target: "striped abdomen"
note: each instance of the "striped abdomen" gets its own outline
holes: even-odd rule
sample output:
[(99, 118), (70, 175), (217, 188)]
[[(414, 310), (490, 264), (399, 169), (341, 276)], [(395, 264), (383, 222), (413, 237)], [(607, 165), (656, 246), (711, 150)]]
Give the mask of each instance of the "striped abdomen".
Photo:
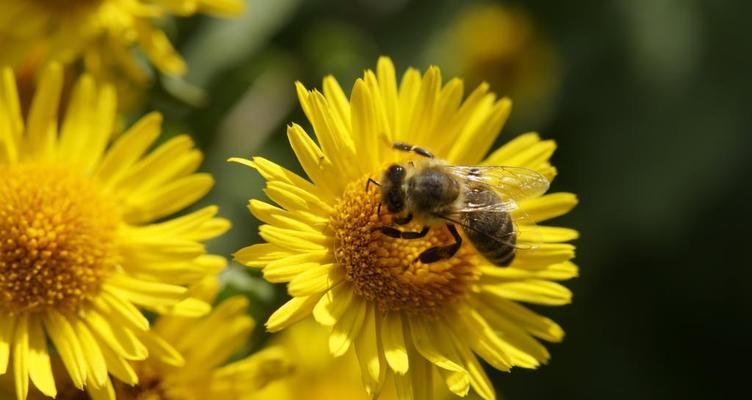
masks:
[[(509, 213), (498, 211), (469, 211), (461, 214), (461, 222), (466, 236), (473, 244), (477, 251), (494, 264), (500, 266), (507, 266), (514, 260), (516, 249), (516, 237), (515, 226)], [(497, 194), (491, 188), (475, 188), (466, 194), (466, 201), (478, 204), (487, 204), (494, 198), (500, 201)]]

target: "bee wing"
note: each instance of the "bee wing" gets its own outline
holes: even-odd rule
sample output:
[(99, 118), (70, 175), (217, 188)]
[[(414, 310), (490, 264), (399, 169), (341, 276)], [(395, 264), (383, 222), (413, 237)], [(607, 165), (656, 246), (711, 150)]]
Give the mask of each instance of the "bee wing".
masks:
[(518, 208), (517, 204), (520, 200), (540, 196), (548, 190), (550, 183), (546, 177), (533, 170), (519, 167), (497, 166), (446, 166), (446, 171), (470, 184), (481, 184), (492, 188), (500, 197), (501, 201), (490, 196), (478, 198), (474, 197), (473, 202), (467, 201), (459, 211), (490, 211), (511, 212)]
[[(520, 249), (533, 250), (538, 248), (542, 242), (542, 236), (534, 221), (518, 205), (518, 201), (539, 196), (548, 190), (550, 181), (539, 173), (530, 169), (518, 167), (496, 166), (447, 166), (447, 172), (461, 179), (470, 186), (470, 190), (483, 190), (477, 187), (481, 185), (492, 189), (499, 196), (467, 196), (467, 200), (454, 212), (458, 214), (474, 212), (506, 212), (512, 215), (516, 235), (513, 239), (511, 234), (504, 237), (490, 237), (500, 243), (509, 245), (514, 240), (514, 246)], [(475, 229), (472, 227), (463, 225), (463, 229)]]

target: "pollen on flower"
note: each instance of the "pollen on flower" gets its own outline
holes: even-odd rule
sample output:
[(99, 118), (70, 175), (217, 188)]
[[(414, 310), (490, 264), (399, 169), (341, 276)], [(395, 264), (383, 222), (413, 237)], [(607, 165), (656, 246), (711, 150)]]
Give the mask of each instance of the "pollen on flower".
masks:
[(104, 276), (113, 269), (116, 262), (115, 234), (120, 220), (115, 205), (104, 199), (93, 182), (63, 168), (37, 165), (0, 166), (0, 231), (0, 309), (9, 312), (32, 312), (50, 308), (66, 311), (74, 311), (82, 300), (96, 293)]
[[(391, 224), (392, 217), (383, 210), (379, 218), (377, 211), (380, 200), (379, 191), (373, 187), (366, 193), (365, 188), (367, 177), (349, 184), (337, 206), (331, 222), (336, 239), (335, 253), (337, 262), (344, 266), (347, 279), (352, 282), (356, 293), (368, 300), (377, 304), (381, 312), (402, 311), (413, 314), (432, 315), (441, 308), (462, 298), (468, 291), (471, 285), (479, 276), (477, 253), (468, 245), (463, 245), (457, 253), (449, 259), (427, 264), (416, 261), (419, 254), (429, 248), (453, 243), (452, 237), (443, 225), (435, 226), (425, 238), (411, 240), (390, 238), (377, 231), (378, 227)], [(419, 231), (422, 227), (417, 221), (398, 227), (402, 230)]]

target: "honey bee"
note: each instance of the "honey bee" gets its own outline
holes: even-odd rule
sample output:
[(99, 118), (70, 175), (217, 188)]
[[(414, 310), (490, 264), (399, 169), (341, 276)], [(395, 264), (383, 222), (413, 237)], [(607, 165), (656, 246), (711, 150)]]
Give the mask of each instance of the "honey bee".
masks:
[[(424, 225), (421, 231), (403, 231), (393, 226), (375, 228), (391, 238), (416, 239), (426, 236), (431, 229), (437, 229), (444, 223), (455, 243), (428, 248), (417, 257), (416, 261), (431, 263), (452, 257), (461, 247), (463, 239), (456, 227), (461, 227), (466, 237), (480, 254), (496, 266), (508, 266), (514, 259), (518, 245), (518, 223), (520, 218), (524, 218), (524, 213), (517, 211), (515, 220), (510, 213), (518, 209), (518, 201), (545, 193), (549, 186), (549, 180), (539, 173), (526, 168), (502, 166), (454, 166), (436, 158), (428, 150), (403, 143), (394, 143), (393, 148), (400, 151), (411, 152), (424, 157), (419, 160), (392, 164), (384, 172), (379, 183), (371, 178), (366, 185), (366, 191), (372, 183), (381, 188), (381, 201), (378, 212), (381, 213), (381, 204), (385, 205), (388, 212), (394, 216), (392, 221), (397, 225), (404, 225), (414, 220)], [(536, 246), (534, 239), (531, 246)]]

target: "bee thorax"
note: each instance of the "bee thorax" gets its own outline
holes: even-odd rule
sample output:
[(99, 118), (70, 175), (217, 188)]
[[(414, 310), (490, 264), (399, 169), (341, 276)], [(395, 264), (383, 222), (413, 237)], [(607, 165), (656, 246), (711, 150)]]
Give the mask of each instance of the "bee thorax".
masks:
[(437, 168), (428, 168), (411, 176), (407, 183), (407, 197), (410, 209), (417, 213), (422, 213), (441, 214), (456, 201), (460, 194), (460, 190), (459, 183), (452, 177)]

